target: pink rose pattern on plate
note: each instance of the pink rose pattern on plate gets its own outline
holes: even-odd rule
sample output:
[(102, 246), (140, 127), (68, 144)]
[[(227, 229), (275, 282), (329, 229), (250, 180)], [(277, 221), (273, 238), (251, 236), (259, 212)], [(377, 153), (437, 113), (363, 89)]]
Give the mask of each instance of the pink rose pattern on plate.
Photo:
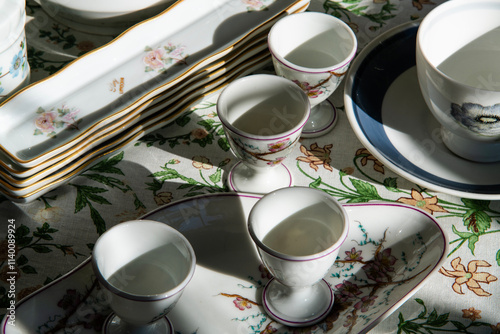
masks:
[(72, 130), (79, 130), (78, 124), (84, 119), (78, 117), (79, 109), (74, 107), (70, 107), (63, 105), (59, 108), (53, 108), (46, 110), (41, 107), (40, 106), (36, 112), (38, 116), (34, 121), (35, 129), (33, 135), (45, 135), (48, 137), (56, 138), (57, 133), (65, 129)]
[(146, 55), (144, 56), (143, 61), (146, 66), (145, 68), (145, 72), (149, 72), (153, 71), (158, 72), (163, 72), (167, 70), (171, 65), (180, 64), (186, 64), (186, 60), (189, 54), (185, 54), (186, 46), (179, 44), (168, 43), (167, 45), (159, 47), (154, 49), (149, 46), (145, 48)]
[(247, 7), (246, 6), (247, 11), (251, 12), (252, 11), (260, 11), (268, 9), (266, 3), (273, 2), (276, 0), (268, 1), (270, 0), (241, 0)]
[[(345, 257), (339, 256), (328, 278), (335, 294), (335, 303), (331, 312), (324, 321), (315, 325), (302, 328), (297, 333), (303, 333), (320, 334), (335, 328), (343, 333), (354, 333), (361, 323), (362, 327), (374, 320), (389, 301), (396, 287), (413, 280), (425, 273), (428, 268), (418, 262), (409, 264), (404, 252), (385, 246), (386, 240), (385, 236), (388, 231), (384, 232), (382, 239), (371, 238), (368, 232), (361, 222), (357, 222), (357, 227), (364, 237), (358, 240), (353, 240), (353, 245), (344, 251)], [(267, 317), (259, 309), (260, 304), (240, 294), (229, 294), (224, 292), (219, 295), (231, 298), (235, 307), (240, 311), (245, 312), (245, 316), (235, 319), (254, 327), (261, 333), (277, 333), (279, 325)], [(413, 236), (412, 243), (418, 246), (419, 252), (416, 256), (420, 261), (428, 249), (424, 246), (423, 239), (419, 232)], [(255, 283), (253, 288), (260, 289), (265, 285), (269, 276), (261, 275), (262, 279), (253, 279)], [(287, 328), (279, 333), (296, 333), (294, 328)], [(261, 266), (258, 271), (265, 275), (265, 267)], [(365, 258), (365, 254), (374, 254)]]

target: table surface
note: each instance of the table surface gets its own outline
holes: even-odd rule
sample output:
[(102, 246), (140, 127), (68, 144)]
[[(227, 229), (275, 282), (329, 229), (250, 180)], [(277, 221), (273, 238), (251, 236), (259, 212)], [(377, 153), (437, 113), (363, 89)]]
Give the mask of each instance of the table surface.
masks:
[[(89, 168), (68, 183), (27, 204), (17, 204), (4, 199), (0, 200), (0, 314), (4, 314), (9, 301), (7, 294), (7, 220), (15, 218), (18, 241), (16, 252), (17, 271), (16, 296), (19, 300), (74, 268), (89, 256), (93, 245), (101, 233), (118, 223), (139, 217), (165, 204), (199, 194), (227, 191), (223, 177), (237, 160), (228, 149), (217, 144), (222, 135), (212, 99), (204, 102), (176, 122), (150, 134), (118, 154), (110, 157), (97, 168)], [(339, 120), (333, 131), (319, 138), (302, 139), (287, 162), (297, 185), (307, 186), (321, 177), (320, 187), (343, 203), (380, 200), (404, 203), (417, 206), (433, 215), (449, 238), (450, 251), (442, 269), (433, 275), (426, 285), (388, 318), (373, 329), (370, 333), (436, 333), (449, 332), (472, 333), (500, 333), (500, 282), (496, 279), (500, 276), (499, 201), (473, 201), (429, 191), (398, 176), (382, 164), (361, 145), (351, 128), (343, 107), (342, 87), (330, 98), (339, 111)], [(50, 19), (35, 2), (27, 0), (28, 22), (26, 26), (28, 51), (32, 83), (49, 76), (77, 57), (111, 40), (114, 36), (95, 36), (72, 30)], [(313, 0), (309, 9), (334, 15), (345, 21), (356, 32), (360, 50), (375, 37), (395, 26), (419, 19), (443, 1), (415, 0)], [(446, 303), (433, 292), (438, 287), (445, 289)], [(390, 177), (395, 187), (388, 189), (382, 184)], [(373, 196), (369, 196), (363, 189), (369, 189)]]

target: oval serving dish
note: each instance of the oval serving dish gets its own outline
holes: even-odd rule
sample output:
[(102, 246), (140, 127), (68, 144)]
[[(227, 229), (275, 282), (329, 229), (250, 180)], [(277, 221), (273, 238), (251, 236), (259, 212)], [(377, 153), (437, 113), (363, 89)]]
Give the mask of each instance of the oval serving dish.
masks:
[[(290, 329), (268, 318), (259, 302), (263, 287), (268, 279), (254, 245), (249, 238), (246, 221), (249, 213), (260, 197), (250, 194), (220, 193), (188, 198), (168, 204), (140, 218), (163, 222), (183, 232), (197, 253), (197, 265), (194, 277), (176, 306), (168, 316), (179, 333), (270, 333), (281, 334), (290, 333)], [(325, 278), (336, 294), (336, 307), (325, 321), (307, 329), (309, 333), (325, 334), (344, 333), (367, 333), (396, 310), (428, 282), (432, 284), (432, 275), (436, 273), (447, 258), (448, 241), (440, 226), (432, 216), (417, 208), (395, 203), (361, 203), (343, 205), (351, 220), (348, 238), (341, 248), (339, 254), (358, 252), (364, 257), (355, 261), (341, 256)], [(99, 290), (92, 272), (89, 258), (78, 267), (20, 301), (16, 305), (16, 326), (10, 326), (7, 315), (0, 324), (0, 334), (31, 334), (43, 327), (47, 332), (56, 329), (77, 331), (82, 334), (96, 334), (101, 332), (97, 321), (104, 318), (111, 312), (105, 298), (99, 298)], [(72, 308), (64, 309), (58, 306), (68, 295), (79, 301)], [(364, 306), (363, 313), (359, 312), (354, 303), (363, 298), (375, 301)], [(381, 259), (390, 259), (389, 271), (378, 265)], [(353, 287), (357, 289), (355, 297), (344, 292)], [(252, 307), (242, 307), (242, 300)], [(66, 319), (59, 323), (53, 319)]]

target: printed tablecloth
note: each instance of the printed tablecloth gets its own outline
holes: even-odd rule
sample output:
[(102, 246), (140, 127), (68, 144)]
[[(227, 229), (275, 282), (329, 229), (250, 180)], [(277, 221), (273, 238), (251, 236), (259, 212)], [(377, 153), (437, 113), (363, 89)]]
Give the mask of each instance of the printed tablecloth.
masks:
[[(15, 204), (4, 198), (0, 204), (0, 304), (2, 316), (10, 304), (8, 274), (8, 220), (15, 220), (15, 241), (16, 301), (21, 299), (74, 268), (91, 254), (92, 247), (99, 235), (115, 224), (136, 218), (167, 203), (201, 194), (229, 191), (224, 183), (224, 177), (237, 160), (225, 144), (221, 124), (215, 112), (216, 96), (211, 96), (171, 124), (140, 139), (132, 146), (88, 169), (68, 183), (28, 204)], [(302, 139), (287, 163), (294, 176), (296, 185), (312, 186), (326, 191), (343, 203), (379, 201), (398, 202), (416, 206), (432, 214), (449, 237), (450, 251), (444, 265), (425, 286), (387, 319), (373, 329), (372, 333), (439, 333), (446, 332), (469, 333), (500, 333), (500, 233), (500, 206), (498, 201), (472, 200), (429, 191), (398, 176), (381, 163), (361, 145), (351, 128), (343, 108), (342, 88), (331, 97), (339, 112), (339, 121), (331, 133), (318, 138)], [(70, 61), (111, 40), (114, 36), (97, 36), (75, 31), (55, 22), (44, 13), (37, 3), (29, 0), (27, 4), (28, 22), (26, 26), (28, 51), (32, 82), (42, 79), (62, 68)], [(416, 0), (313, 0), (309, 9), (334, 15), (345, 21), (356, 32), (360, 50), (375, 37), (395, 26), (421, 18), (442, 1)], [(262, 70), (272, 72), (272, 64)]]

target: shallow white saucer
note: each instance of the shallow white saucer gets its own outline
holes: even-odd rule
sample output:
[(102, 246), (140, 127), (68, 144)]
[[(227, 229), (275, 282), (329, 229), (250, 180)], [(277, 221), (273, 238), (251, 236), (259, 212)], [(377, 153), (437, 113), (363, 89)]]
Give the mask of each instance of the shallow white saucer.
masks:
[(344, 98), (347, 115), (355, 134), (366, 148), (383, 164), (406, 179), (429, 189), (460, 197), (490, 200), (500, 200), (500, 163), (478, 163), (460, 158), (447, 149), (440, 137), (440, 126), (426, 106), (419, 88), (415, 65), (415, 51), (416, 35), (419, 23), (415, 22), (397, 27), (380, 36), (367, 45), (353, 62), (347, 78)]
[[(302, 308), (297, 308), (298, 314), (291, 314), (280, 312), (279, 305), (274, 305), (273, 300), (276, 295), (276, 290), (278, 293), (287, 293), (281, 288), (285, 287), (279, 283), (273, 277), (265, 286), (262, 294), (263, 306), (270, 318), (282, 324), (292, 327), (305, 327), (313, 325), (322, 321), (330, 314), (334, 304), (334, 295), (329, 283), (323, 279), (315, 285), (312, 295), (308, 295), (307, 299), (303, 300), (305, 304)], [(303, 309), (309, 310), (310, 314), (309, 316), (304, 316)], [(274, 288), (275, 293), (268, 292)], [(319, 303), (315, 302), (319, 299)]]
[(285, 164), (283, 163), (268, 169), (265, 173), (259, 174), (260, 178), (256, 178), (252, 169), (240, 161), (239, 160), (231, 169), (228, 174), (227, 183), (230, 189), (237, 192), (246, 192), (256, 194), (265, 194), (278, 189), (286, 187), (291, 187), (293, 184), (293, 178), (292, 174)]
[[(170, 320), (166, 317), (162, 317), (154, 323), (155, 327), (153, 328), (150, 327), (146, 330), (138, 330), (130, 334), (175, 334), (173, 326)], [(120, 328), (121, 318), (117, 317), (115, 313), (111, 313), (106, 319), (103, 326), (102, 334), (123, 334), (123, 328)]]
[[(168, 315), (176, 331), (183, 334), (202, 333), (289, 333), (293, 331), (268, 317), (262, 306), (261, 293), (270, 276), (262, 267), (256, 248), (248, 234), (247, 219), (249, 212), (261, 196), (238, 193), (219, 193), (184, 199), (167, 205), (147, 214), (143, 218), (167, 223), (180, 231), (188, 238), (196, 253), (197, 265), (193, 278), (175, 307)], [(340, 249), (339, 258), (325, 279), (331, 285), (335, 295), (335, 303), (332, 310), (323, 322), (309, 328), (310, 333), (330, 334), (344, 332), (349, 329), (354, 333), (366, 333), (393, 312), (414, 294), (432, 274), (438, 270), (446, 259), (448, 242), (443, 232), (432, 216), (417, 208), (395, 203), (344, 204), (350, 223), (349, 237)], [(16, 304), (15, 327), (8, 324), (8, 318), (4, 318), (0, 326), (0, 334), (31, 334), (42, 328), (47, 332), (55, 327), (82, 334), (97, 334), (100, 330), (99, 326), (110, 312), (106, 299), (97, 287), (89, 259), (74, 270), (45, 286)], [(60, 301), (69, 298), (79, 302), (70, 308), (62, 309)], [(356, 306), (371, 297), (373, 303), (365, 306), (360, 314)]]
[(317, 105), (315, 110), (312, 112), (310, 117), (308, 121), (304, 127), (301, 136), (304, 138), (313, 138), (325, 135), (332, 130), (335, 126), (337, 122), (338, 117), (336, 108), (330, 100), (326, 100), (321, 103)]

